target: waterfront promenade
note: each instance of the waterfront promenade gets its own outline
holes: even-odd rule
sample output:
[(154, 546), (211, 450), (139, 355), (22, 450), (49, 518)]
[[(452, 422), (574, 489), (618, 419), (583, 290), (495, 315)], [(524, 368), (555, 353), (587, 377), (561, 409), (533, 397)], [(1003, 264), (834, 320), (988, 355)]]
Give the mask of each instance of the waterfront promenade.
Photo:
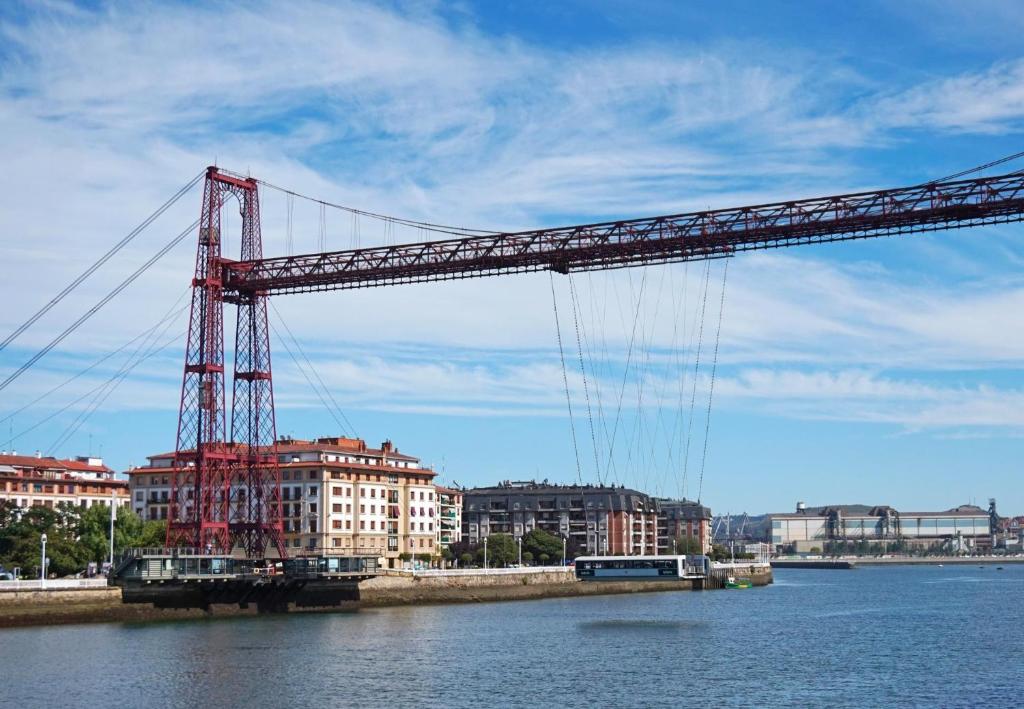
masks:
[[(307, 613), (346, 611), (378, 607), (534, 600), (546, 598), (689, 591), (694, 589), (693, 580), (579, 582), (572, 568), (552, 567), (529, 567), (520, 569), (402, 570), (387, 570), (359, 585), (359, 601), (328, 607), (292, 608), (291, 612)], [(207, 611), (196, 609), (160, 609), (144, 604), (122, 604), (120, 588), (102, 586), (91, 579), (89, 587), (40, 589), (37, 582), (17, 582), (34, 586), (20, 587), (0, 585), (0, 627), (90, 622), (179, 620), (256, 614), (255, 608), (241, 609), (236, 606), (218, 605)], [(764, 564), (737, 563), (715, 565), (717, 572), (750, 579), (756, 587), (772, 583), (772, 570)]]

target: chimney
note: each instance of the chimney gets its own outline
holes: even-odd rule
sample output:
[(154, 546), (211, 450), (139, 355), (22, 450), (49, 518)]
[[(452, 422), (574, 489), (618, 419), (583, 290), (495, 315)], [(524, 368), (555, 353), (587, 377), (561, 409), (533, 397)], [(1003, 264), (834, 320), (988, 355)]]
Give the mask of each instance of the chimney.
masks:
[(41, 459), (42, 455), (40, 450), (38, 450), (35, 452), (35, 456), (37, 459)]
[(796, 505), (796, 512), (802, 514), (806, 512), (806, 504), (802, 501), (798, 501)]

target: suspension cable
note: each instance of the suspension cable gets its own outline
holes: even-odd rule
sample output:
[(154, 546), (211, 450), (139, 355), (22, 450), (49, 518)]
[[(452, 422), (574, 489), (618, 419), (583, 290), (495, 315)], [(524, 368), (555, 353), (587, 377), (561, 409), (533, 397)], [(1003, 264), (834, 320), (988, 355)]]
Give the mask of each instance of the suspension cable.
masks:
[(141, 276), (152, 266), (195, 230), (199, 224), (197, 220), (166, 244), (153, 256), (94, 305), (84, 314), (16, 370), (0, 383), (0, 391), (4, 390), (7, 386), (18, 378), (55, 347), (94, 315), (110, 301)]
[(1008, 162), (1024, 157), (1024, 150), (1017, 153), (971, 168), (919, 185), (918, 188), (936, 182), (943, 182), (952, 180)]
[(584, 364), (580, 327), (577, 311), (578, 305), (575, 285), (570, 272), (569, 276), (570, 298), (575, 328), (579, 361), (584, 388), (586, 406), (593, 449), (595, 467), (598, 483), (603, 485), (603, 478), (599, 462), (594, 420), (591, 406), (587, 376)]
[[(168, 317), (177, 317), (190, 306), (186, 304), (172, 314), (166, 315), (155, 324), (146, 330), (138, 334), (130, 340), (117, 348), (107, 353), (70, 377), (37, 397), (33, 400), (1, 418), (0, 423), (4, 423), (37, 404), (41, 401), (94, 369), (158, 329), (165, 323)], [(191, 287), (187, 287), (172, 308), (177, 306), (185, 296), (191, 291)]]
[(549, 277), (552, 297), (553, 309), (556, 326), (556, 333), (562, 369), (563, 379), (570, 422), (571, 435), (575, 456), (577, 471), (577, 482), (582, 485), (582, 470), (573, 416), (571, 398), (569, 389), (563, 345), (558, 314), (557, 301), (553, 280), (553, 274), (549, 270)]
[[(310, 202), (346, 212), (355, 215), (363, 216), (404, 226), (422, 229), (427, 231), (452, 235), (484, 235), (497, 234), (502, 232), (439, 224), (386, 215), (369, 211), (358, 209), (300, 193), (257, 178), (257, 183), (267, 188)], [(221, 172), (243, 178), (247, 176), (227, 170), (221, 169)]]
[(2, 350), (60, 302), (91, 275), (131, 242), (161, 215), (194, 187), (204, 177), (205, 171), (200, 173), (181, 188), (168, 200), (112, 247), (45, 305), (18, 327), (0, 343), (0, 352)]
[(707, 455), (710, 426), (710, 420), (715, 381), (721, 329), (723, 317), (729, 259), (726, 259), (723, 269), (719, 314), (716, 333), (710, 381), (703, 450), (700, 468), (700, 474), (697, 499), (699, 504), (702, 498), (702, 489), (705, 466)]
[[(350, 431), (354, 437), (358, 437), (355, 429), (335, 399), (330, 390), (323, 381), (318, 371), (304, 351), (301, 345), (288, 326), (286, 321), (277, 309), (272, 300), (268, 300), (272, 309), (319, 383), (323, 390), (334, 406), (334, 411), (329, 407), (317, 390), (317, 395), (344, 433)], [(275, 332), (285, 345), (297, 365), (301, 368), (301, 366), (275, 328)], [(307, 376), (307, 382), (316, 389)], [(339, 419), (338, 415), (345, 421), (344, 426)]]
[(184, 309), (179, 310), (173, 318), (169, 317), (177, 303), (165, 315), (165, 323), (162, 330), (158, 333), (154, 330), (143, 340), (121, 368), (100, 387), (90, 405), (82, 411), (53, 443), (48, 450), (55, 452), (58, 448), (69, 440), (80, 428), (103, 404), (137, 366), (159, 352), (161, 352), (178, 340), (178, 335), (173, 336), (162, 346), (156, 347), (156, 342), (165, 335), (177, 321)]
[(707, 301), (710, 270), (710, 260), (706, 260), (705, 265), (705, 270), (703, 282), (703, 292), (700, 319), (698, 328), (697, 345), (691, 395), (690, 411), (687, 429), (686, 441), (683, 465), (683, 486), (685, 491), (688, 472), (688, 465), (692, 436), (692, 428), (695, 406), (697, 382), (699, 371), (700, 358)]

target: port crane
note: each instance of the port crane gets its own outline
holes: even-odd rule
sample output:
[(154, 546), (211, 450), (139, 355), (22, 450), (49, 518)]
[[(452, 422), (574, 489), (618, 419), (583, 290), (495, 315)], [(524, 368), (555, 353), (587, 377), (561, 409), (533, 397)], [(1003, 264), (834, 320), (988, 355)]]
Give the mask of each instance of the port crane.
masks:
[[(731, 257), (747, 251), (936, 231), (1024, 221), (1024, 170), (991, 177), (940, 180), (915, 186), (680, 214), (505, 233), (481, 233), (425, 242), (268, 258), (262, 254), (258, 180), (213, 167), (206, 169), (185, 360), (166, 545), (228, 552), (240, 545), (251, 559), (264, 558), (272, 548), (285, 558), (266, 299), (282, 294), (378, 287), (543, 271), (569, 273)], [(237, 199), (241, 216), (241, 257), (235, 261), (222, 254), (221, 207), (231, 196)], [(237, 305), (235, 356), (230, 414), (225, 405), (224, 304)]]

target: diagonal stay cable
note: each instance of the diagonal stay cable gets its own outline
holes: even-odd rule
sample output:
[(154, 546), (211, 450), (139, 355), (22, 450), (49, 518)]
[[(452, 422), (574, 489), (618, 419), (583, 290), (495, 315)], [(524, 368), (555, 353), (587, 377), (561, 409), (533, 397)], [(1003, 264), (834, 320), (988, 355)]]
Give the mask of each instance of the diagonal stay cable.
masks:
[(707, 412), (703, 450), (700, 468), (700, 474), (697, 499), (698, 503), (702, 500), (702, 489), (705, 466), (707, 456), (710, 427), (710, 421), (719, 347), (720, 336), (725, 302), (726, 283), (728, 268), (728, 259), (726, 259), (723, 267), (722, 286), (718, 321), (716, 333), (709, 388)]
[(549, 278), (551, 289), (554, 316), (556, 327), (556, 332), (561, 362), (563, 378), (570, 423), (571, 436), (575, 455), (577, 471), (577, 482), (582, 484), (582, 469), (579, 452), (579, 448), (577, 440), (568, 381), (566, 364), (558, 314), (557, 301), (554, 285), (552, 272), (549, 271)]
[[(53, 387), (23, 406), (0, 418), (0, 423), (4, 423), (25, 411), (33, 407), (40, 402), (101, 365), (107, 361), (157, 330), (165, 323), (168, 318), (177, 318), (190, 305), (186, 304), (177, 310), (162, 317), (158, 322), (115, 349), (107, 353), (59, 384)], [(182, 299), (191, 291), (191, 287), (187, 287), (179, 297), (172, 309), (178, 306)]]
[(0, 343), (0, 352), (2, 350), (60, 302), (91, 275), (108, 261), (135, 238), (198, 183), (205, 173), (201, 172), (177, 192), (173, 196), (111, 248), (44, 306), (19, 326)]
[(309, 386), (314, 392), (324, 407), (335, 421), (344, 435), (348, 430), (335, 413), (335, 411), (328, 403), (319, 389), (310, 378), (306, 371), (306, 369), (296, 356), (294, 352), (285, 339), (281, 335), (272, 321), (268, 322), (272, 330), (287, 352), (301, 374)]
[(14, 381), (95, 314), (111, 300), (119, 294), (197, 228), (199, 223), (198, 219), (164, 246), (152, 257), (115, 288), (109, 292), (78, 319), (5, 379), (0, 384), (0, 391), (4, 390), (8, 385)]
[(355, 427), (351, 423), (329, 389), (323, 381), (319, 373), (306, 354), (301, 345), (288, 326), (285, 320), (277, 309), (272, 300), (268, 300), (277, 317), (285, 329), (295, 345), (326, 394), (333, 404), (336, 411), (344, 421), (353, 436), (358, 436)]
[(179, 336), (174, 336), (159, 348), (155, 343), (164, 337), (174, 326), (185, 309), (180, 309), (173, 317), (169, 317), (176, 304), (167, 312), (161, 331), (152, 330), (123, 364), (99, 389), (87, 407), (82, 410), (51, 445), (48, 450), (55, 451), (69, 440), (95, 413), (124, 381), (138, 365), (166, 349), (177, 340)]

